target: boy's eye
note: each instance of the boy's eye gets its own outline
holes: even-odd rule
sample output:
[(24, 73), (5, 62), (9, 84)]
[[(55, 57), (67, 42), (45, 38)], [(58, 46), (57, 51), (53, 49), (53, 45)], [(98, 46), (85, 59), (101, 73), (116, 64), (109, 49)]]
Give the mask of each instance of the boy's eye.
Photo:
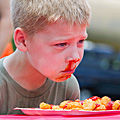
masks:
[(79, 40), (77, 44), (78, 47), (83, 47), (84, 43), (84, 39), (80, 40)]
[(84, 38), (83, 40), (79, 40), (78, 43), (79, 44), (83, 43), (84, 42)]
[(56, 46), (63, 47), (67, 45), (67, 43), (60, 43), (58, 44), (54, 45)]

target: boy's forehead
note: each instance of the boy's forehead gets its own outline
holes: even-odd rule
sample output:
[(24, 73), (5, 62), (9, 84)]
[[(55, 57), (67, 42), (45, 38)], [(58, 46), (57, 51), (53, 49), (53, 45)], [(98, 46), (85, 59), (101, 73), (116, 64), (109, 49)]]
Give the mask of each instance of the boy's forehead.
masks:
[(62, 30), (70, 30), (79, 31), (80, 30), (81, 32), (81, 29), (86, 29), (87, 25), (85, 24), (78, 24), (76, 23), (72, 24), (65, 21), (58, 21), (56, 22), (55, 22), (51, 24), (49, 24), (45, 27), (44, 32), (46, 31), (47, 32), (53, 30), (53, 32), (59, 30), (57, 31)]

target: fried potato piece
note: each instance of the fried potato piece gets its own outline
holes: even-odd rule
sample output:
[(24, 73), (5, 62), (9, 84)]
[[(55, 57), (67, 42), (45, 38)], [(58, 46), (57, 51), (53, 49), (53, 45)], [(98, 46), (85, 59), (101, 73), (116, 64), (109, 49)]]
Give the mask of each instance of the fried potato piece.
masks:
[(78, 99), (76, 99), (75, 102), (82, 102)]
[(100, 99), (96, 99), (98, 100), (94, 101), (96, 104), (101, 104), (101, 100)]
[(105, 105), (106, 107), (107, 105), (111, 100), (108, 96), (107, 96), (105, 96), (101, 98), (101, 104)]
[(100, 104), (99, 103), (99, 107), (96, 107), (95, 110), (100, 111), (98, 110), (102, 111), (100, 110), (106, 110), (106, 107), (104, 105)]
[(66, 109), (67, 109), (80, 108), (82, 109), (82, 107), (81, 103), (77, 102), (69, 102), (67, 105)]
[(120, 110), (120, 100), (116, 100), (113, 104), (112, 106), (112, 110)]
[(51, 109), (51, 105), (50, 105), (46, 103), (42, 102), (41, 104), (40, 102), (40, 108), (43, 109)]
[(91, 110), (95, 109), (96, 106), (94, 101), (91, 100), (93, 99), (86, 99), (83, 103), (83, 109), (86, 110)]
[(60, 103), (60, 108), (65, 108), (68, 102), (70, 102), (70, 100), (66, 100), (68, 101), (64, 101)]
[(93, 100), (96, 104), (100, 104), (101, 102), (101, 98), (97, 96), (94, 96), (87, 99), (92, 99), (92, 102)]

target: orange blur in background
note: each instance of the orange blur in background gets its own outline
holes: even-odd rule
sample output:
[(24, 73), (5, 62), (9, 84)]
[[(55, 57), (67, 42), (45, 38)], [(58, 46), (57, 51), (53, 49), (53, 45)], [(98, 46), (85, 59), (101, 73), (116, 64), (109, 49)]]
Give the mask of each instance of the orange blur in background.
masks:
[(11, 54), (14, 52), (13, 47), (11, 42), (9, 43), (8, 43), (2, 55), (1, 57), (0, 55), (0, 58), (2, 58)]

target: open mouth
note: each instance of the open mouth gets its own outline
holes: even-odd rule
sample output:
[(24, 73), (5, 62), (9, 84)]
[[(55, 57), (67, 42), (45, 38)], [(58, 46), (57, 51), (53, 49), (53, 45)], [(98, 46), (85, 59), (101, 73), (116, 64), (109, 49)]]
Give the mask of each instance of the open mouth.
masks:
[(65, 69), (66, 70), (61, 71), (63, 72), (72, 73), (74, 72), (76, 68), (76, 64), (73, 62), (69, 62), (69, 63)]
[(65, 69), (64, 71), (61, 71), (65, 73), (71, 74), (75, 71), (76, 67), (76, 65), (72, 67), (71, 65), (68, 65)]

